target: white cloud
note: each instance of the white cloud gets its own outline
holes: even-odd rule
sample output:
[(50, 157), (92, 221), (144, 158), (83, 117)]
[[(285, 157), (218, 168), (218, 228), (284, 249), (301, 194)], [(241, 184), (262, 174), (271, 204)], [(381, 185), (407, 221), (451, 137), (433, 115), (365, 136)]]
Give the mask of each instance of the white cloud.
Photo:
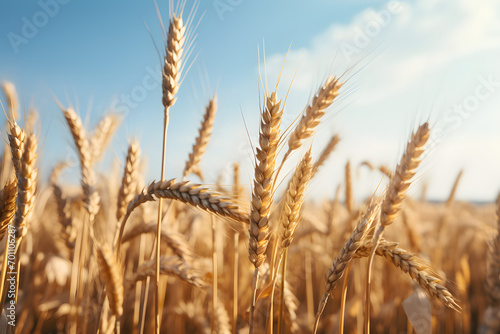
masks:
[[(338, 158), (343, 159), (339, 166), (349, 157), (373, 157), (373, 147), (381, 147), (379, 159), (394, 160), (394, 151), (383, 150), (387, 140), (394, 143), (393, 147), (403, 147), (402, 134), (408, 134), (411, 127), (430, 116), (431, 120), (442, 120), (455, 104), (463, 104), (467, 96), (474, 96), (480, 78), (492, 77), (495, 82), (500, 82), (500, 22), (498, 18), (500, 3), (496, 0), (460, 0), (456, 1), (438, 0), (399, 2), (402, 9), (400, 13), (391, 13), (389, 3), (381, 7), (366, 9), (346, 25), (333, 25), (312, 39), (310, 46), (291, 50), (287, 57), (282, 82), (291, 82), (294, 72), (298, 69), (290, 94), (298, 101), (306, 101), (325, 76), (325, 69), (338, 74), (355, 64), (354, 71), (361, 69), (346, 86), (345, 91), (357, 90), (347, 98), (349, 105), (336, 120), (336, 127), (342, 129), (344, 145), (352, 151)], [(464, 192), (474, 198), (483, 198), (497, 192), (500, 184), (500, 138), (492, 122), (500, 123), (500, 87), (496, 87), (492, 93), (479, 104), (470, 117), (462, 118), (461, 125), (452, 131), (453, 137), (435, 149), (443, 155), (426, 176), (436, 183), (430, 195), (445, 197), (449, 184), (439, 182), (443, 173), (454, 174), (462, 166), (473, 169), (488, 165), (484, 184), (467, 181), (467, 174), (472, 179), (479, 170), (472, 170), (464, 176)], [(266, 61), (268, 75), (272, 78), (278, 76), (285, 54), (273, 54)], [(390, 13), (385, 25), (380, 23), (380, 12)], [(360, 139), (369, 140), (371, 145), (360, 145)], [(451, 148), (460, 144), (459, 152)], [(341, 182), (343, 178), (337, 177), (335, 182)], [(451, 157), (450, 152), (457, 153), (456, 157)], [(374, 135), (369, 138), (366, 133)]]

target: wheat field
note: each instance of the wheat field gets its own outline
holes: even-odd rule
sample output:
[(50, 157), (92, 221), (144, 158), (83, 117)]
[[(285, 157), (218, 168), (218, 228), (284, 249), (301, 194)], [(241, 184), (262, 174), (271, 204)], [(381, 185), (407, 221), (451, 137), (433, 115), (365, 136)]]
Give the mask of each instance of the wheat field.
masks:
[[(285, 97), (277, 94), (278, 83), (261, 83), (261, 109), (254, 115), (260, 119), (253, 161), (250, 187), (241, 181), (243, 167), (234, 161), (231, 184), (206, 184), (200, 163), (210, 141), (218, 105), (216, 92), (208, 102), (191, 151), (186, 153), (184, 172), (176, 179), (165, 170), (170, 111), (175, 109), (176, 96), (186, 72), (186, 58), (193, 46), (193, 18), (180, 11), (171, 14), (166, 32), (162, 80), (163, 115), (159, 108), (155, 122), (164, 121), (161, 171), (154, 182), (145, 175), (140, 142), (131, 138), (119, 172), (96, 173), (96, 163), (103, 159), (121, 121), (119, 115), (108, 113), (93, 127), (83, 126), (82, 117), (72, 106), (58, 103), (80, 165), (79, 188), (60, 181), (60, 175), (69, 165), (67, 161), (55, 162), (48, 181), (36, 176), (41, 163), (52, 163), (38, 159), (40, 142), (39, 123), (44, 121), (34, 111), (21, 116), (16, 87), (5, 80), (3, 86), (6, 121), (2, 131), (5, 142), (0, 168), (0, 231), (2, 258), (0, 299), (3, 309), (0, 321), (0, 333), (427, 333), (500, 333), (500, 199), (481, 205), (454, 200), (463, 173), (459, 174), (446, 202), (428, 202), (424, 189), (418, 199), (407, 196), (407, 190), (419, 182), (419, 166), (424, 158), (434, 126), (428, 121), (414, 126), (397, 166), (375, 166), (368, 160), (357, 166), (341, 160), (335, 163), (345, 165), (344, 183), (331, 185), (333, 197), (318, 201), (308, 200), (310, 185), (342, 140), (335, 134), (325, 147), (315, 147), (313, 139), (325, 114), (333, 112), (337, 96), (342, 96), (346, 75), (327, 76), (290, 128), (284, 128), (281, 123), (287, 111)], [(354, 200), (355, 169), (368, 168), (383, 186), (363, 201)], [(295, 164), (292, 172), (283, 168), (286, 162)]]

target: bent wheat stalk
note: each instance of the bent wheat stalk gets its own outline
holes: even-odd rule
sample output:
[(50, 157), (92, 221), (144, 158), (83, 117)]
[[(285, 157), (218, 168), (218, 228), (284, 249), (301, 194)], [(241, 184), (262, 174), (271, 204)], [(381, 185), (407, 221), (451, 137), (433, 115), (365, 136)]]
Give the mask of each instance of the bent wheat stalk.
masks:
[[(376, 255), (383, 257), (406, 274), (426, 291), (428, 295), (435, 298), (449, 308), (460, 312), (460, 307), (453, 296), (446, 288), (439, 283), (445, 280), (425, 261), (419, 258), (413, 254), (399, 247), (399, 243), (381, 240), (375, 251)], [(356, 258), (363, 257), (368, 257), (373, 251), (373, 245), (370, 241), (358, 248), (354, 257)]]
[(142, 204), (157, 199), (170, 199), (179, 201), (193, 206), (205, 211), (234, 221), (238, 223), (243, 223), (248, 224), (249, 219), (246, 213), (240, 211), (239, 205), (235, 204), (228, 198), (199, 184), (193, 184), (188, 181), (177, 182), (175, 178), (162, 182), (153, 182), (130, 202), (123, 220), (115, 246), (116, 252), (118, 253), (123, 236), (123, 232), (127, 221), (133, 211)]
[(371, 227), (375, 222), (380, 206), (379, 200), (372, 200), (372, 202), (365, 213), (358, 222), (348, 241), (343, 246), (339, 253), (332, 263), (332, 264), (326, 275), (326, 282), (325, 291), (320, 302), (316, 316), (313, 332), (315, 334), (318, 329), (320, 318), (326, 306), (329, 296), (336, 286), (338, 282), (342, 277), (346, 269), (354, 257), (358, 249), (366, 238)]

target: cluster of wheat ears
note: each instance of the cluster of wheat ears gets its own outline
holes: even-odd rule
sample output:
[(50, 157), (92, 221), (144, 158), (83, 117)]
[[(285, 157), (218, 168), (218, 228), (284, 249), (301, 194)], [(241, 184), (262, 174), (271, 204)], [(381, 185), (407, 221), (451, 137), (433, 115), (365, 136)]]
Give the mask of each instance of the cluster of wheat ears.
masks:
[[(13, 84), (5, 83), (8, 144), (4, 150), (0, 172), (0, 235), (3, 254), (0, 297), (3, 311), (0, 323), (1, 333), (119, 333), (283, 333), (382, 332), (386, 333), (471, 332), (496, 333), (500, 331), (500, 240), (494, 222), (500, 227), (500, 201), (495, 205), (478, 206), (453, 201), (461, 173), (444, 205), (406, 198), (406, 192), (413, 182), (431, 132), (430, 124), (422, 123), (412, 134), (396, 169), (362, 163), (387, 180), (387, 189), (368, 198), (365, 203), (354, 203), (351, 164), (345, 166), (345, 203), (339, 203), (340, 185), (333, 200), (322, 203), (305, 202), (307, 187), (335, 149), (340, 139), (335, 134), (315, 160), (311, 147), (299, 150), (315, 133), (321, 120), (342, 90), (342, 77), (328, 77), (291, 127), (281, 130), (285, 102), (265, 85), (250, 193), (240, 182), (239, 164), (234, 164), (234, 184), (211, 187), (186, 180), (194, 175), (203, 180), (200, 162), (209, 142), (217, 107), (216, 95), (209, 101), (199, 131), (180, 180), (165, 178), (165, 151), (170, 108), (174, 106), (193, 39), (193, 11), (184, 22), (181, 10), (170, 15), (163, 71), (163, 154), (160, 180), (144, 185), (139, 144), (134, 139), (129, 143), (121, 180), (96, 174), (95, 164), (101, 159), (122, 118), (115, 114), (106, 114), (91, 133), (86, 130), (74, 109), (60, 105), (79, 156), (81, 190), (61, 185), (58, 177), (69, 164), (63, 161), (54, 166), (48, 185), (42, 186), (37, 177), (37, 116), (33, 110), (26, 115), (22, 129), (17, 123), (19, 104)], [(302, 154), (290, 178), (281, 169), (294, 154)], [(11, 303), (16, 303), (15, 327), (9, 325)], [(12, 287), (8, 272), (15, 272), (15, 294), (7, 293)], [(15, 243), (15, 260), (8, 257), (10, 240)], [(239, 259), (247, 252), (250, 261)]]

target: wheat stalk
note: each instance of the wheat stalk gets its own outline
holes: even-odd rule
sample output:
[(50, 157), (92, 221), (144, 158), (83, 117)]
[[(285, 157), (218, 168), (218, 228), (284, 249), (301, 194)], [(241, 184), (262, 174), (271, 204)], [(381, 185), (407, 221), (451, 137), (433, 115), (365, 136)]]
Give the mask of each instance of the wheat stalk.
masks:
[(463, 170), (460, 170), (454, 182), (452, 189), (446, 202), (446, 206), (449, 207), (453, 204), (458, 187), (459, 184), (463, 174)]
[[(165, 161), (167, 138), (167, 133), (169, 121), (169, 111), (176, 101), (176, 95), (180, 86), (181, 76), (183, 65), (184, 44), (186, 39), (186, 27), (183, 22), (182, 17), (182, 13), (178, 16), (172, 12), (167, 39), (166, 54), (164, 58), (164, 63), (162, 77), (162, 103), (164, 107), (163, 142), (162, 149), (161, 172), (161, 177), (160, 181), (163, 182), (165, 178)], [(162, 198), (160, 198), (158, 203), (156, 244), (156, 248), (154, 253), (156, 257), (155, 294), (155, 333), (160, 334), (159, 285), (160, 287), (160, 258), (162, 207)], [(146, 283), (146, 287), (149, 288), (149, 279)], [(145, 298), (144, 307), (146, 302), (147, 298)]]
[(345, 204), (348, 211), (348, 212), (352, 214), (354, 209), (354, 199), (352, 187), (352, 177), (351, 172), (350, 161), (348, 161), (345, 167)]

